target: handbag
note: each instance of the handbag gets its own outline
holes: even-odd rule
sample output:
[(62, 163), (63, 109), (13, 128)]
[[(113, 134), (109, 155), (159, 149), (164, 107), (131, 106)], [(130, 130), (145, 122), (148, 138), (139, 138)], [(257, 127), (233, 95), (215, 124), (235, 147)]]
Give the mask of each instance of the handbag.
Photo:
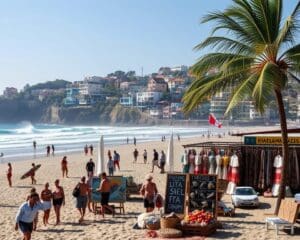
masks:
[(80, 188), (79, 184), (77, 185), (76, 186), (73, 190), (72, 193), (73, 197), (77, 198), (78, 196), (79, 198), (80, 192)]

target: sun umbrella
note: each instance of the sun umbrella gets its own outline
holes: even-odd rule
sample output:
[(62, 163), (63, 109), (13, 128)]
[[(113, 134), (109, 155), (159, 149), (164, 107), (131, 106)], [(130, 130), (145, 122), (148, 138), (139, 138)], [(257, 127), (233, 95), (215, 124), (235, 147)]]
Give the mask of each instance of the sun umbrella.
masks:
[(169, 142), (167, 156), (167, 164), (169, 168), (170, 173), (171, 172), (174, 172), (174, 149), (173, 138), (173, 134), (172, 132)]
[(99, 143), (98, 150), (98, 154), (97, 171), (97, 175), (98, 175), (103, 172), (105, 171), (104, 154), (104, 145), (103, 136), (101, 136)]

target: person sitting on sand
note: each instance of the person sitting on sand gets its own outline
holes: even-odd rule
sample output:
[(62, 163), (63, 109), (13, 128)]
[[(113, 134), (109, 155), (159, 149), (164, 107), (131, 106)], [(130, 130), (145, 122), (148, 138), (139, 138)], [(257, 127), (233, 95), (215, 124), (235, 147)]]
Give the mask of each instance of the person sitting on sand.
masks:
[(104, 219), (104, 217), (105, 209), (109, 210), (111, 213), (112, 211), (113, 217), (115, 212), (113, 208), (109, 206), (109, 199), (111, 187), (110, 181), (107, 178), (107, 176), (105, 172), (104, 171), (101, 175), (101, 179), (100, 187), (95, 191), (99, 191), (101, 194), (101, 212)]
[(145, 179), (147, 179), (146, 180), (145, 184), (144, 182), (140, 190), (140, 194), (143, 196), (144, 202), (144, 207), (146, 210), (146, 212), (152, 212), (154, 209), (155, 205), (154, 200), (155, 196), (158, 192), (156, 184), (152, 182), (153, 177), (151, 176), (153, 175), (148, 174)]
[(65, 197), (63, 188), (59, 185), (59, 179), (56, 179), (55, 182), (55, 189), (52, 194), (53, 196), (53, 204), (56, 216), (56, 225), (60, 224), (60, 210), (62, 205), (65, 205)]
[(47, 221), (49, 220), (50, 212), (52, 206), (51, 205), (52, 196), (52, 192), (49, 188), (49, 184), (48, 181), (45, 185), (45, 187), (42, 191), (40, 195), (41, 200), (44, 207), (44, 211), (43, 222), (45, 226), (50, 223)]
[(67, 167), (68, 163), (67, 160), (67, 156), (64, 156), (61, 162), (62, 176), (64, 179), (65, 174), (68, 179), (68, 165)]
[(32, 184), (32, 185), (35, 184), (36, 184), (35, 173), (35, 165), (36, 164), (32, 163), (32, 168), (30, 172), (30, 176)]
[(37, 214), (39, 210), (44, 210), (43, 205), (39, 203), (39, 195), (35, 192), (30, 194), (27, 201), (22, 204), (19, 209), (16, 216), (16, 221), (15, 228), (16, 232), (19, 228), (23, 234), (23, 240), (30, 240), (33, 229), (33, 225), (34, 219)]
[(12, 179), (11, 181), (12, 175), (12, 168), (11, 163), (8, 163), (7, 175), (7, 179), (9, 184), (9, 187), (12, 187)]
[(78, 197), (76, 199), (76, 207), (78, 210), (80, 214), (80, 216), (79, 223), (83, 222), (86, 210), (87, 203), (88, 197), (88, 190), (89, 188), (86, 182), (86, 180), (85, 176), (83, 176), (80, 183), (78, 183), (77, 187), (79, 187), (80, 191), (80, 193)]

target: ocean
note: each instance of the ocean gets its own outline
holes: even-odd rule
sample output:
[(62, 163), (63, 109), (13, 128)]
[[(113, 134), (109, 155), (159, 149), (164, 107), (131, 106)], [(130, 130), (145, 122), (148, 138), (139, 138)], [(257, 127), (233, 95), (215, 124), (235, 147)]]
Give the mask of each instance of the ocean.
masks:
[[(126, 144), (126, 139), (129, 138), (129, 143), (132, 143), (134, 136), (137, 140), (137, 142), (142, 142), (160, 140), (163, 135), (166, 136), (167, 141), (172, 131), (176, 139), (178, 134), (179, 134), (181, 138), (199, 136), (203, 134), (207, 134), (208, 131), (212, 132), (212, 128), (206, 127), (184, 127), (162, 126), (139, 126), (133, 127), (101, 126), (68, 126), (52, 124), (32, 124), (29, 122), (22, 122), (18, 124), (0, 124), (0, 152), (4, 155), (0, 158), (1, 162), (13, 161), (25, 159), (29, 159), (34, 157), (33, 145), (33, 141), (36, 141), (37, 145), (35, 156), (38, 157), (46, 155), (46, 147), (53, 144), (55, 147), (55, 153), (62, 154), (68, 152), (77, 152), (82, 151), (85, 144), (93, 144), (96, 149), (101, 135), (103, 135), (105, 145), (110, 146)], [(213, 128), (213, 134), (222, 133), (224, 129)]]

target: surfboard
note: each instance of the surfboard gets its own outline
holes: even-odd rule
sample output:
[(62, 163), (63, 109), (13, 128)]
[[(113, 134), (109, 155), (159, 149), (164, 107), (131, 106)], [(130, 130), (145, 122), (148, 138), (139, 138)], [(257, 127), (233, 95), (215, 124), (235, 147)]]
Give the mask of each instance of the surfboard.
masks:
[(34, 170), (34, 172), (38, 170), (41, 166), (41, 164), (40, 164), (36, 165), (36, 166), (32, 168), (23, 175), (22, 174), (21, 179), (24, 179), (32, 175), (31, 174)]

